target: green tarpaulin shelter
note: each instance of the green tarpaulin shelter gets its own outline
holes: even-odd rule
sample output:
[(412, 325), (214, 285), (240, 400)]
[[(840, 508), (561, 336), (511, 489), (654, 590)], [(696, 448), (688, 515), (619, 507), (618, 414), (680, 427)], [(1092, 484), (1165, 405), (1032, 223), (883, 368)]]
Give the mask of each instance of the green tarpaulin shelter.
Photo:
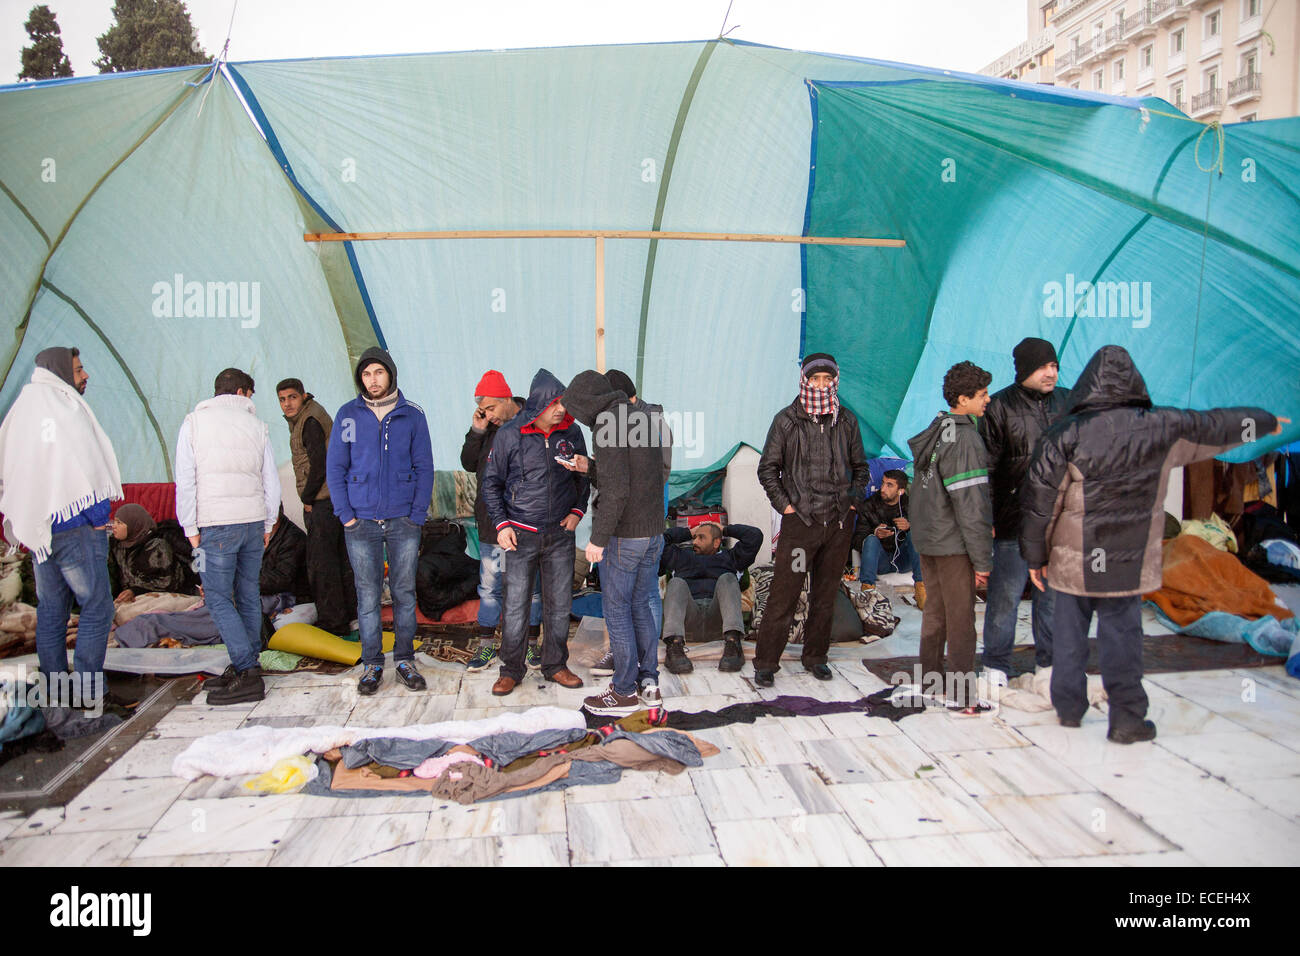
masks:
[[(296, 375), (332, 410), (352, 396), (352, 360), (377, 341), (394, 352), (402, 390), (428, 412), (438, 467), (454, 468), (478, 376), (497, 367), (520, 393), (540, 366), (565, 379), (596, 363), (595, 244), (590, 238), (443, 239), (304, 242), (304, 233), (476, 230), (626, 230), (903, 239), (902, 248), (613, 238), (604, 242), (604, 346), (608, 365), (629, 371), (646, 397), (677, 415), (676, 469), (704, 468), (742, 441), (760, 446), (774, 411), (794, 398), (801, 351), (831, 350), (842, 363), (842, 397), (861, 417), (870, 452), (898, 452), (940, 405), (943, 370), (964, 357), (991, 370), (996, 388), (1011, 381), (1011, 346), (1028, 334), (1056, 342), (1067, 385), (1099, 345), (1121, 343), (1133, 353), (1158, 404), (1258, 404), (1293, 418), (1300, 409), (1300, 118), (1213, 128), (1187, 118), (1162, 100), (1120, 98), (881, 62), (722, 41), (238, 63), (0, 87), (0, 319), (4, 324), (2, 409), (29, 378), (34, 353), (52, 344), (77, 344), (92, 378), (88, 397), (116, 446), (126, 480), (167, 481), (179, 422), (227, 365), (252, 372), (263, 419), (276, 421), (275, 381)], [(1239, 460), (1296, 438), (1296, 427), (1238, 452)], [(288, 429), (272, 428), (283, 459)]]

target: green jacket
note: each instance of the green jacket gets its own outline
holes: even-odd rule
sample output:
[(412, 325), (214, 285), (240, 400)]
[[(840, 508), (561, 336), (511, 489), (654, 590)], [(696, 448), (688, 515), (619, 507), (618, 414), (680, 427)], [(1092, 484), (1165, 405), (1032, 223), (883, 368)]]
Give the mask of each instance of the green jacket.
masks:
[(986, 450), (977, 428), (978, 418), (967, 415), (957, 416), (945, 411), (938, 414), (929, 426), (908, 442), (914, 459), (915, 478), (910, 489), (910, 520), (913, 545), (919, 554), (933, 556), (967, 554), (976, 572), (991, 572), (993, 547), (990, 491)]

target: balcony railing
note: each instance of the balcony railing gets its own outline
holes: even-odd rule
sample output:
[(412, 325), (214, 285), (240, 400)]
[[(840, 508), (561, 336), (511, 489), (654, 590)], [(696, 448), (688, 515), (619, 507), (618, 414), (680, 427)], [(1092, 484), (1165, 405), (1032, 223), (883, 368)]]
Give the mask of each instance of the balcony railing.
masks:
[(1224, 101), (1222, 88), (1213, 88), (1205, 92), (1193, 95), (1191, 99), (1191, 107), (1189, 115), (1193, 116), (1212, 111), (1223, 106)]
[(1153, 22), (1152, 3), (1145, 3), (1134, 15), (1125, 17), (1123, 24), (1123, 31), (1125, 38), (1147, 35), (1156, 32), (1156, 28)]
[(1099, 51), (1107, 49), (1117, 44), (1122, 43), (1124, 35), (1124, 28), (1122, 23), (1106, 29), (1098, 46)]
[(1261, 76), (1260, 72), (1253, 72), (1229, 81), (1227, 89), (1229, 102), (1236, 102), (1259, 98), (1262, 93)]
[(1152, 22), (1157, 22), (1167, 19), (1180, 19), (1189, 15), (1190, 0), (1152, 0), (1150, 4)]

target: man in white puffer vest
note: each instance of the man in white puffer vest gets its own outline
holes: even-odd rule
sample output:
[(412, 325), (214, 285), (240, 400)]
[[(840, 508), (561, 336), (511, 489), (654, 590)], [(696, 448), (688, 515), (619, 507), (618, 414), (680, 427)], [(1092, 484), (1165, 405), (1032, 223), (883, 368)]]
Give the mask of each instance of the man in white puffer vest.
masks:
[(202, 580), (205, 601), (233, 663), (221, 677), (208, 680), (208, 704), (231, 704), (263, 700), (265, 690), (258, 661), (261, 649), (261, 613), (259, 578), (262, 555), (279, 512), (281, 493), (278, 473), (270, 443), (268, 425), (258, 418), (253, 400), (254, 381), (246, 372), (228, 367), (215, 378), (215, 397), (199, 403), (180, 428), (175, 459), (178, 520), (195, 549), (195, 564)]

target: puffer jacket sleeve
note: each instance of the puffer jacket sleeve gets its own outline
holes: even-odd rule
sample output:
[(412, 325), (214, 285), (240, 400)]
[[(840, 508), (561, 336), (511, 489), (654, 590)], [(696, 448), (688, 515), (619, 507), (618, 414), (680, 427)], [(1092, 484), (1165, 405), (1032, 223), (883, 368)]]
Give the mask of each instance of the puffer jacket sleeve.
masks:
[(1067, 431), (1050, 431), (1042, 436), (1031, 459), (1021, 490), (1021, 515), (1020, 550), (1030, 569), (1040, 569), (1047, 564), (1050, 551), (1048, 535), (1062, 507), (1069, 459), (1065, 446)]
[(1175, 467), (1214, 457), (1230, 449), (1269, 434), (1277, 425), (1277, 419), (1273, 414), (1261, 408), (1251, 407), (1228, 407), (1204, 411), (1169, 409), (1160, 409), (1157, 413), (1168, 417), (1169, 428), (1182, 443), (1174, 447), (1169, 460), (1169, 467)]
[(975, 428), (957, 428), (955, 441), (941, 444), (937, 463), (945, 491), (949, 496), (964, 548), (976, 572), (986, 573), (992, 570), (992, 521), (986, 453), (983, 442)]
[(849, 435), (849, 461), (852, 472), (852, 482), (849, 493), (851, 503), (856, 507), (860, 507), (866, 490), (870, 483), (870, 467), (861, 436), (860, 425), (855, 415)]
[(785, 508), (792, 504), (781, 482), (781, 475), (787, 464), (785, 460), (785, 430), (783, 426), (783, 413), (779, 412), (774, 418), (765, 441), (757, 470), (759, 481), (771, 504), (778, 513), (784, 513)]
[(990, 403), (984, 416), (980, 419), (979, 430), (985, 444), (988, 464), (990, 469), (995, 468), (1000, 459), (1006, 440), (1006, 415), (1004, 403), (1000, 400)]
[(511, 456), (517, 443), (518, 432), (511, 428), (498, 431), (493, 443), (485, 468), (481, 490), (489, 521), (494, 529), (500, 531), (507, 523), (504, 500), (505, 483)]

